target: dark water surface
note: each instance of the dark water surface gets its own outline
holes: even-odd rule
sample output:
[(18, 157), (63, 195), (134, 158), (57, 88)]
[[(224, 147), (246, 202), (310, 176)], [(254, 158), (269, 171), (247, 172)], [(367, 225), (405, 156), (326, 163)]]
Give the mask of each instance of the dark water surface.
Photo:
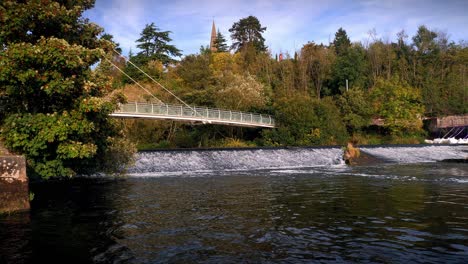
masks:
[(0, 217), (0, 262), (13, 263), (350, 263), (468, 263), (468, 164), (435, 163), (385, 164), (349, 168), (343, 165), (317, 166), (310, 168), (298, 168), (185, 173), (175, 176), (134, 175), (120, 180), (78, 179), (66, 183), (32, 185), (35, 196), (30, 213)]

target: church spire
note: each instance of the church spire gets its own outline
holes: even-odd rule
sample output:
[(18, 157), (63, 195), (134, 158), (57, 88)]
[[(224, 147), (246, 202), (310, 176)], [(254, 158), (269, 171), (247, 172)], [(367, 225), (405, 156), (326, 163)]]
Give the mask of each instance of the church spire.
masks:
[(213, 19), (212, 27), (210, 43), (210, 49), (212, 52), (216, 52), (217, 50), (216, 45), (215, 47), (215, 43), (217, 36), (216, 29), (214, 20)]

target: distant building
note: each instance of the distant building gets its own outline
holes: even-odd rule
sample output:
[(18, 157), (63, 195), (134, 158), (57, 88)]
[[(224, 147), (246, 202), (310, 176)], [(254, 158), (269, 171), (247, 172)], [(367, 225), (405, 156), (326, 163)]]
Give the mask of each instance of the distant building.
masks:
[(216, 52), (217, 50), (216, 45), (215, 47), (215, 43), (217, 36), (215, 25), (215, 23), (213, 20), (212, 27), (210, 43), (210, 49), (212, 52)]

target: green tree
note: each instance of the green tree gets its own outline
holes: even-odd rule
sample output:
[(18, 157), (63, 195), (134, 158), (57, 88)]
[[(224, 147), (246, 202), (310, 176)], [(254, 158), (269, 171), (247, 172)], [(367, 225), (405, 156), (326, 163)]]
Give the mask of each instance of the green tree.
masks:
[(207, 45), (205, 46), (201, 45), (199, 51), (200, 54), (203, 55), (209, 55), (211, 52), (211, 50), (209, 46)]
[(334, 64), (332, 65), (332, 69), (331, 78), (328, 85), (329, 89), (328, 93), (333, 94), (339, 94), (346, 90), (346, 80), (348, 80), (348, 87), (366, 87), (367, 83), (368, 73), (368, 66), (366, 58), (366, 53), (363, 47), (359, 44), (356, 44), (351, 47), (343, 54), (337, 57)]
[(183, 58), (176, 69), (177, 78), (180, 78), (182, 83), (183, 89), (181, 92), (184, 100), (204, 106), (214, 106), (212, 70), (210, 68), (210, 54), (205, 54), (203, 55), (189, 55)]
[(431, 116), (444, 115), (456, 113), (465, 113), (462, 106), (466, 91), (461, 80), (463, 75), (463, 65), (467, 63), (460, 63), (463, 52), (460, 46), (450, 43), (445, 33), (431, 31), (425, 26), (420, 26), (416, 34), (413, 38), (413, 44), (414, 50), (412, 55), (413, 69), (413, 77), (412, 84), (417, 87), (421, 88), (426, 114)]
[(351, 46), (351, 44), (350, 40), (347, 35), (346, 31), (342, 28), (340, 27), (336, 33), (335, 32), (335, 37), (333, 43), (334, 48), (335, 46), (335, 51), (338, 56), (341, 56), (345, 54)]
[(335, 38), (332, 45), (336, 52), (337, 58), (332, 66), (332, 77), (328, 82), (327, 93), (332, 95), (341, 93), (345, 90), (346, 84), (346, 80), (348, 80), (348, 86), (351, 87), (355, 86), (358, 87), (365, 87), (368, 75), (367, 72), (368, 65), (366, 59), (366, 51), (359, 42), (352, 45), (345, 30), (340, 27), (335, 34)]
[(371, 74), (372, 72), (372, 80), (374, 81), (378, 79), (383, 77), (387, 79), (391, 78), (393, 67), (392, 67), (395, 62), (396, 55), (393, 47), (389, 44), (383, 43), (380, 39), (370, 44), (367, 50), (367, 55), (369, 63)]
[(327, 48), (322, 45), (317, 45), (313, 42), (304, 45), (301, 50), (301, 54), (300, 61), (303, 65), (304, 72), (308, 78), (304, 78), (306, 83), (309, 83), (308, 79), (310, 79), (312, 85), (315, 90), (315, 94), (317, 98), (321, 98), (321, 92), (324, 84), (326, 80), (330, 78), (331, 69), (333, 64), (335, 60), (335, 55), (332, 49)]
[(394, 136), (398, 136), (407, 133), (417, 134), (422, 132), (422, 119), (424, 111), (420, 89), (412, 87), (407, 84), (394, 79), (389, 81), (379, 79), (372, 89), (370, 94), (375, 115), (384, 120), (384, 127)]
[[(110, 62), (105, 60), (101, 61), (96, 69), (102, 74), (112, 78), (113, 86), (118, 88), (121, 84), (122, 78), (122, 72), (115, 67), (114, 65), (121, 69), (125, 68), (126, 64), (125, 58), (121, 57), (120, 55), (116, 53), (112, 50), (109, 55)], [(120, 47), (119, 43), (115, 42), (111, 34), (103, 34), (101, 37), (102, 40), (106, 40), (110, 42), (114, 45), (114, 49), (119, 53), (122, 53), (122, 49)]]
[(394, 61), (395, 67), (393, 73), (394, 75), (398, 75), (403, 82), (411, 83), (412, 79), (412, 71), (410, 62), (411, 62), (412, 51), (411, 46), (406, 43), (408, 36), (404, 30), (397, 33), (397, 41), (396, 45), (393, 45), (395, 54), (396, 57)]
[(151, 60), (156, 60), (161, 61), (165, 66), (176, 61), (172, 57), (179, 57), (182, 55), (181, 50), (177, 49), (174, 45), (167, 44), (173, 40), (169, 37), (170, 31), (162, 31), (153, 23), (147, 24), (140, 34), (141, 37), (137, 40), (137, 47), (141, 49), (141, 51), (137, 53), (136, 57), (137, 61), (140, 65), (144, 65)]
[(262, 27), (258, 19), (254, 16), (249, 16), (249, 17), (241, 19), (237, 22), (235, 22), (229, 31), (231, 33), (231, 37), (233, 41), (231, 48), (237, 52), (242, 51), (246, 46), (253, 45), (257, 51), (262, 52), (266, 51), (265, 40), (262, 35), (265, 31), (267, 27)]
[[(91, 70), (92, 66), (105, 56), (105, 50), (111, 47), (111, 43), (98, 37), (102, 29), (82, 18), (81, 14), (87, 9), (93, 7), (94, 1), (84, 0), (78, 1), (4, 1), (0, 3), (0, 42), (4, 48), (0, 50), (0, 99), (4, 108), (0, 110), (1, 136), (10, 150), (26, 156), (30, 175), (38, 175), (44, 178), (66, 176), (70, 177), (78, 173), (104, 169), (111, 164), (117, 164), (111, 169), (121, 169), (131, 157), (131, 147), (122, 138), (121, 128), (107, 116), (117, 108), (117, 102), (122, 102), (122, 97), (113, 93), (110, 79), (99, 72)], [(117, 159), (108, 163), (108, 157)]]
[(29, 43), (35, 43), (42, 37), (55, 37), (61, 39), (65, 39), (72, 44), (82, 45), (92, 49), (100, 46), (99, 39), (95, 37), (103, 30), (95, 24), (91, 23), (82, 17), (83, 11), (93, 7), (95, 1), (89, 0), (61, 1), (47, 1), (44, 3), (41, 1), (18, 1), (4, 0), (0, 2), (0, 42), (1, 46), (5, 47), (11, 43), (18, 43), (22, 42)]
[(339, 110), (330, 97), (323, 98), (322, 100), (314, 99), (305, 94), (296, 93), (279, 98), (274, 104), (277, 129), (263, 132), (267, 144), (274, 145), (311, 145), (340, 144), (345, 142), (348, 136), (344, 125), (341, 119)]
[(362, 128), (367, 126), (371, 123), (371, 119), (373, 112), (372, 105), (371, 107), (370, 99), (362, 89), (357, 88), (353, 88), (345, 92), (337, 98), (337, 105), (340, 109), (345, 123), (348, 131), (351, 135), (355, 132), (359, 132)]
[(437, 33), (430, 30), (429, 30), (426, 26), (422, 25), (418, 27), (418, 30), (416, 34), (413, 38), (413, 44), (414, 46), (420, 54), (427, 54), (436, 50), (437, 50), (437, 42), (436, 44)]
[(216, 38), (214, 43), (217, 52), (227, 52), (228, 50), (228, 45), (226, 44), (227, 40), (225, 39), (224, 34), (223, 36), (219, 30), (218, 30)]

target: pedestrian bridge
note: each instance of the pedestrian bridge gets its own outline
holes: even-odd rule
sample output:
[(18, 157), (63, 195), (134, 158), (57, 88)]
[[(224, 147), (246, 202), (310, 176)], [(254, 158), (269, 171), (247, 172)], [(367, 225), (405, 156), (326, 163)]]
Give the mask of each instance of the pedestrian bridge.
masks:
[(119, 109), (114, 112), (110, 116), (118, 118), (131, 118), (154, 119), (160, 119), (181, 121), (194, 122), (200, 122), (204, 124), (215, 124), (245, 127), (254, 127), (275, 128), (275, 120), (269, 115), (219, 109), (212, 108), (180, 105), (175, 105), (159, 103), (151, 103), (131, 102), (126, 104), (120, 104)]

